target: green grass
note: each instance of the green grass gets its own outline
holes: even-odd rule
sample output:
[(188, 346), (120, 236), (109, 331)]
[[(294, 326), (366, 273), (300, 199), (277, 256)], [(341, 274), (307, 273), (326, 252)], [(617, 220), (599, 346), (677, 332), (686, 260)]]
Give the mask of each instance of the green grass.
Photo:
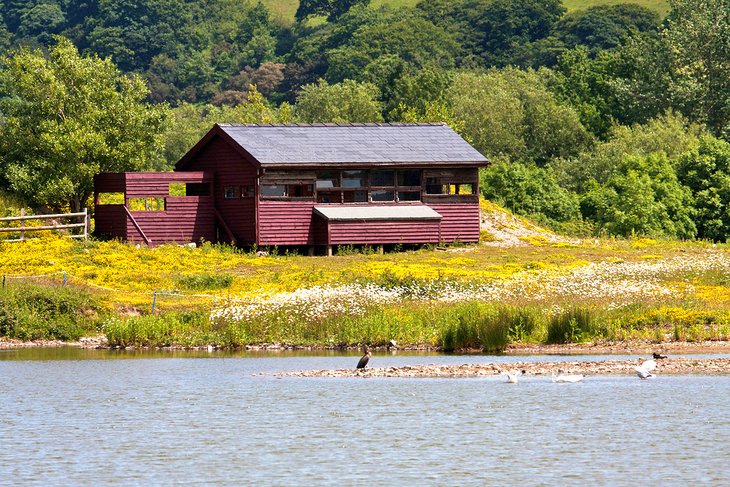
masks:
[[(563, 4), (569, 11), (581, 10), (600, 5), (613, 5), (625, 3), (637, 4), (659, 13), (663, 17), (669, 12), (669, 6), (667, 0), (563, 0)], [(294, 21), (294, 17), (299, 4), (298, 0), (262, 0), (262, 3), (268, 7), (274, 19), (279, 19), (285, 23), (290, 23)], [(374, 8), (378, 8), (382, 6), (386, 6), (397, 9), (400, 8), (414, 8), (420, 0), (372, 0), (370, 5)]]
[(74, 341), (87, 334), (94, 332), (96, 324), (98, 302), (94, 296), (82, 289), (30, 283), (7, 283), (0, 290), (0, 336), (26, 341), (37, 340), (51, 340)]

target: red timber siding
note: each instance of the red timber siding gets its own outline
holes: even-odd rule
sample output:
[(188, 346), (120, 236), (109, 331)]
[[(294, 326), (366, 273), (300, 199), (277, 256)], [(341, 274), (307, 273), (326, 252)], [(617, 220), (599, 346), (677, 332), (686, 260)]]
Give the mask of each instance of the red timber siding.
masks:
[(299, 201), (295, 202), (287, 201), (259, 201), (259, 232), (258, 245), (310, 245), (323, 242), (315, 242), (313, 236), (313, 208), (317, 203), (310, 201)]
[[(211, 196), (169, 196), (171, 183), (191, 183), (204, 186), (212, 181), (212, 175), (204, 172), (187, 172), (183, 173), (125, 173), (103, 174), (95, 177), (95, 235), (120, 238), (134, 242), (147, 243), (135, 225), (136, 223), (152, 245), (169, 242), (188, 243), (202, 240), (215, 241), (215, 235), (213, 200)], [(164, 198), (165, 211), (131, 211), (131, 216), (127, 212), (124, 204), (98, 204), (98, 194), (123, 191), (127, 208), (131, 198)]]
[[(256, 193), (257, 170), (255, 166), (249, 162), (227, 142), (217, 135), (197, 153), (179, 172), (183, 173), (189, 171), (204, 170), (215, 174), (213, 192), (215, 206), (221, 216), (232, 232), (238, 244), (256, 244), (256, 206), (255, 197), (241, 197), (241, 189), (253, 185)], [(230, 186), (236, 187), (236, 198), (230, 199), (224, 199), (224, 188)], [(221, 240), (226, 240), (225, 233), (221, 228), (218, 233)]]
[[(215, 241), (216, 236), (213, 215), (213, 208), (212, 197), (167, 197), (165, 211), (130, 211), (133, 217), (153, 246), (154, 245), (169, 242), (185, 243), (192, 242), (198, 242), (202, 239), (208, 241)], [(127, 239), (132, 242), (146, 243), (132, 222), (127, 216), (126, 221)]]
[(94, 214), (95, 223), (94, 236), (105, 238), (118, 238), (124, 240), (127, 238), (126, 227), (126, 222), (127, 216), (123, 205), (118, 204), (114, 205), (100, 205), (95, 207)]
[(333, 221), (329, 222), (329, 244), (335, 245), (350, 244), (388, 244), (435, 243), (439, 243), (439, 220), (419, 220), (417, 221), (371, 221), (349, 222)]
[(427, 205), (437, 212), (442, 215), (440, 241), (445, 242), (452, 242), (475, 243), (479, 241), (480, 231), (480, 213), (478, 204), (447, 204), (437, 205), (433, 204)]

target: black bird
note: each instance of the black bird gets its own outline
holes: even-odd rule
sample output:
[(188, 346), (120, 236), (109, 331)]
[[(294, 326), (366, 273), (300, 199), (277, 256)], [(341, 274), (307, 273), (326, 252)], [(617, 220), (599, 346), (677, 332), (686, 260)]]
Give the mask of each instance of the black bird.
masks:
[(666, 359), (667, 357), (666, 355), (662, 355), (656, 352), (653, 353), (653, 358), (656, 359)]
[(364, 349), (365, 354), (361, 357), (357, 365), (357, 369), (360, 369), (365, 368), (371, 356), (371, 352), (369, 348), (370, 347), (365, 346)]

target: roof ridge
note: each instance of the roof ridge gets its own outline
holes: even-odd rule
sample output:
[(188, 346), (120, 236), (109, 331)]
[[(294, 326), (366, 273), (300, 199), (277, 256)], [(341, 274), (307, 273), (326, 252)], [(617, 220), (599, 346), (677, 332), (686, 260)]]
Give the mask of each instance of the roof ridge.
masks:
[(399, 127), (420, 126), (448, 126), (447, 122), (369, 122), (365, 123), (355, 122), (340, 123), (320, 122), (312, 123), (216, 123), (221, 127), (285, 127), (289, 128), (326, 127)]

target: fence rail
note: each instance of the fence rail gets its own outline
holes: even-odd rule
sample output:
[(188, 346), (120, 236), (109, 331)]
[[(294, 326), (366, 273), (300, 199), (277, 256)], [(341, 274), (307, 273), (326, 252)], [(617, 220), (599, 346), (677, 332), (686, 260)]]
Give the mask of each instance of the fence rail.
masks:
[[(16, 239), (5, 239), (4, 242), (17, 242), (27, 240), (26, 233), (50, 230), (64, 230), (77, 228), (81, 228), (83, 232), (76, 234), (69, 234), (68, 237), (73, 238), (80, 238), (87, 239), (89, 232), (89, 216), (87, 208), (84, 208), (82, 212), (58, 214), (38, 215), (25, 215), (25, 210), (21, 208), (21, 216), (0, 218), (0, 225), (4, 222), (19, 222), (20, 226), (0, 227), (0, 233), (19, 233), (20, 237)], [(67, 224), (54, 223), (49, 225), (33, 226), (25, 226), (25, 222), (31, 220), (48, 220), (74, 218), (79, 218), (83, 217), (83, 223), (65, 223)]]

